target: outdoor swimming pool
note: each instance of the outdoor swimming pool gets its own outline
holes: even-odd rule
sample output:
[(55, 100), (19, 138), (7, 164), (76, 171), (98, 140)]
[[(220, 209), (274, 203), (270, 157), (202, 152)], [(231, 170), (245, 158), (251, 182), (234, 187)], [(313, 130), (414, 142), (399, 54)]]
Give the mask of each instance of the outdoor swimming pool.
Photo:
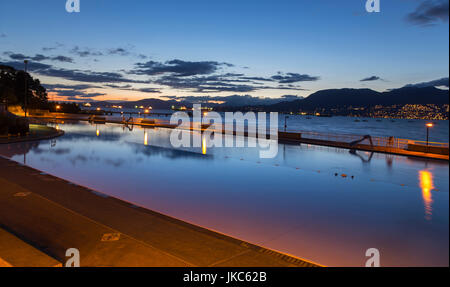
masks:
[(380, 249), (382, 266), (448, 266), (449, 238), (449, 197), (448, 162), (427, 160), (358, 151), (352, 155), (348, 150), (308, 145), (280, 145), (277, 158), (260, 160), (257, 148), (210, 148), (174, 149), (169, 142), (171, 130), (162, 128), (146, 129), (135, 126), (132, 130), (117, 124), (93, 125), (86, 122), (65, 123), (57, 125), (67, 133), (60, 138), (38, 142), (0, 145), (0, 154), (43, 171), (104, 193), (165, 214), (260, 245), (330, 266), (365, 266), (365, 251), (369, 248)]

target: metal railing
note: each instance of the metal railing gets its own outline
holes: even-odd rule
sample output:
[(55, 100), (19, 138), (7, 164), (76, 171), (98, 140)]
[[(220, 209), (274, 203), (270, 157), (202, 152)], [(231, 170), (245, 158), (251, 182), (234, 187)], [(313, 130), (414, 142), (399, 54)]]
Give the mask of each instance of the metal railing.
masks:
[[(393, 137), (389, 137), (371, 136), (372, 142), (374, 146), (380, 147), (384, 147), (402, 149), (408, 149), (408, 145), (417, 145), (434, 147), (447, 148), (449, 147), (449, 143), (430, 142), (414, 140), (397, 138)], [(298, 133), (302, 133), (302, 138), (309, 139), (323, 140), (327, 141), (349, 143), (363, 139), (363, 135), (339, 134), (326, 133), (306, 131), (296, 131), (288, 130), (288, 132)], [(363, 141), (359, 144), (366, 144), (370, 145), (368, 138)]]

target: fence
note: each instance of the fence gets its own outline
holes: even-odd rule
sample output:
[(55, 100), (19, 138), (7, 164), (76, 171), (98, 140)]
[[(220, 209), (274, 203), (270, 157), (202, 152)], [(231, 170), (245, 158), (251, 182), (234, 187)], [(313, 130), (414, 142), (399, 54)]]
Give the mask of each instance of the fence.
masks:
[[(435, 147), (442, 148), (448, 148), (450, 144), (446, 143), (430, 142), (414, 140), (405, 139), (390, 137), (371, 136), (372, 141), (373, 145), (378, 147), (393, 148), (408, 150), (408, 146), (414, 145)], [(301, 137), (307, 139), (313, 139), (329, 141), (334, 142), (339, 142), (348, 143), (355, 142), (360, 140), (364, 137), (360, 135), (339, 134), (323, 133), (307, 131), (295, 131), (295, 133), (301, 133)], [(369, 139), (366, 139), (360, 143), (370, 144)], [(293, 130), (288, 132), (294, 132)]]

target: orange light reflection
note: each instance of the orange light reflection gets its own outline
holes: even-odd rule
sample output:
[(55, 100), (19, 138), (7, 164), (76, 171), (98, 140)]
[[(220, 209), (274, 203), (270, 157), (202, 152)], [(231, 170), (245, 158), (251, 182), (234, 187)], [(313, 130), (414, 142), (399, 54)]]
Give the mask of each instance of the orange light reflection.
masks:
[(425, 209), (425, 219), (430, 220), (431, 220), (432, 214), (432, 205), (433, 201), (431, 192), (434, 188), (433, 181), (433, 177), (432, 173), (426, 170), (419, 171), (420, 186), (422, 190), (422, 195), (424, 203)]

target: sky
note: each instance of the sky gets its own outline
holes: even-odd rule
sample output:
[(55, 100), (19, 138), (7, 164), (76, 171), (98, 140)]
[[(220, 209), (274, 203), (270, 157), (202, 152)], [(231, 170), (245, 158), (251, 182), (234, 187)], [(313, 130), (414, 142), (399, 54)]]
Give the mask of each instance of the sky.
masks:
[(449, 62), (449, 45), (448, 0), (380, 0), (380, 13), (366, 12), (366, 0), (162, 0), (80, 0), (80, 13), (66, 12), (66, 0), (19, 0), (9, 1), (1, 0), (0, 5), (0, 63), (23, 69), (23, 59), (29, 59), (29, 71), (45, 85), (52, 100), (90, 101), (95, 100), (137, 100), (145, 98), (178, 99), (193, 97), (204, 97), (216, 100), (230, 95), (249, 95), (253, 97), (292, 99), (296, 97), (305, 97), (318, 90), (334, 88), (368, 88), (381, 91), (413, 84), (443, 82), (448, 88)]

